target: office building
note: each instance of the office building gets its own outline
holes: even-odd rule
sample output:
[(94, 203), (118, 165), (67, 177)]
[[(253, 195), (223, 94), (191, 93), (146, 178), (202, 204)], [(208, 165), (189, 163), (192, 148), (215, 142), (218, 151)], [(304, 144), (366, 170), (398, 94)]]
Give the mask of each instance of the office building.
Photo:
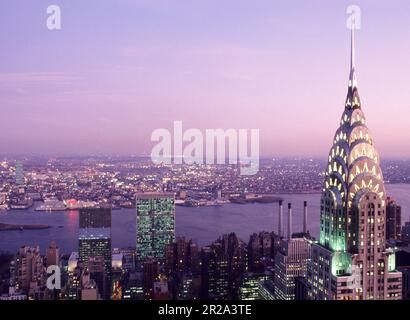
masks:
[(47, 266), (59, 266), (60, 260), (60, 254), (59, 249), (55, 242), (53, 241), (50, 246), (46, 250), (46, 256)]
[(24, 175), (24, 170), (23, 165), (21, 161), (17, 160), (15, 164), (15, 178), (16, 186), (23, 186), (25, 182)]
[(136, 199), (137, 215), (137, 235), (136, 239), (137, 261), (142, 263), (146, 257), (153, 257), (159, 260), (163, 260), (165, 257), (165, 252), (166, 246), (174, 241), (175, 237), (175, 198), (173, 193), (142, 193), (137, 195)]
[(275, 274), (274, 278), (275, 290), (275, 296), (277, 300), (295, 300), (295, 277), (306, 277), (307, 271), (307, 263), (310, 257), (310, 241), (304, 238), (282, 239), (282, 245), (275, 257)]
[(160, 274), (159, 273), (159, 264), (157, 260), (155, 258), (151, 257), (147, 257), (144, 262), (143, 265), (143, 281), (144, 295), (146, 300), (152, 300), (153, 298), (153, 288), (155, 280), (157, 279)]
[(222, 236), (210, 246), (207, 246), (202, 249), (202, 272), (203, 294), (204, 298), (218, 299), (222, 300), (231, 299), (236, 299), (238, 295), (238, 289), (242, 282), (242, 278), (247, 268), (246, 244), (241, 241), (233, 232)]
[(321, 300), (382, 300), (401, 299), (401, 290), (402, 274), (395, 269), (395, 251), (386, 247), (386, 195), (380, 163), (380, 158), (374, 146), (373, 138), (368, 130), (359, 95), (356, 74), (354, 36), (354, 24), (351, 39), (351, 62), (348, 91), (344, 110), (329, 153), (321, 200), (320, 225), (320, 242), (312, 245), (312, 254), (308, 269), (309, 298)]
[(387, 196), (386, 215), (386, 240), (397, 240), (401, 239), (401, 206), (397, 204), (397, 203), (394, 198), (388, 197)]
[(274, 280), (269, 279), (267, 280), (266, 280), (259, 282), (258, 287), (259, 300), (275, 300), (275, 285), (273, 281)]
[(111, 208), (84, 208), (79, 210), (79, 260), (85, 268), (90, 266), (88, 264), (91, 257), (98, 258), (98, 262), (102, 259), (104, 267), (105, 283), (106, 287), (104, 289), (99, 288), (101, 294), (104, 299), (109, 299), (110, 295), (112, 262), (111, 241)]
[(239, 287), (239, 291), (238, 296), (239, 300), (258, 300), (259, 298), (259, 287), (262, 282), (273, 278), (271, 273), (267, 272), (265, 273), (246, 273), (243, 278), (241, 286)]
[(12, 287), (15, 292), (21, 291), (29, 295), (33, 294), (34, 291), (45, 286), (46, 278), (46, 271), (43, 258), (40, 254), (40, 250), (38, 246), (33, 248), (26, 246), (22, 246), (10, 264), (10, 287)]

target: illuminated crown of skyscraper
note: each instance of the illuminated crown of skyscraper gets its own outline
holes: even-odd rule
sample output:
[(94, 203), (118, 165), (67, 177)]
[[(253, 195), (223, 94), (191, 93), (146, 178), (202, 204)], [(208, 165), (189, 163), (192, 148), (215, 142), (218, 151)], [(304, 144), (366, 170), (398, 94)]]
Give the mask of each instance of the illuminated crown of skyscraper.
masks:
[[(376, 194), (385, 203), (385, 192), (379, 156), (374, 146), (373, 139), (366, 125), (366, 119), (364, 115), (358, 90), (358, 84), (356, 75), (355, 52), (355, 26), (352, 24), (351, 39), (351, 62), (347, 97), (345, 103), (345, 108), (340, 121), (340, 125), (334, 136), (332, 147), (329, 153), (322, 198), (332, 199), (338, 208), (334, 214), (321, 217), (321, 229), (320, 242), (334, 250), (346, 251), (346, 238), (349, 228), (350, 218), (348, 213), (353, 207), (357, 207), (362, 196), (370, 192)], [(325, 219), (330, 219), (329, 227), (325, 227)]]

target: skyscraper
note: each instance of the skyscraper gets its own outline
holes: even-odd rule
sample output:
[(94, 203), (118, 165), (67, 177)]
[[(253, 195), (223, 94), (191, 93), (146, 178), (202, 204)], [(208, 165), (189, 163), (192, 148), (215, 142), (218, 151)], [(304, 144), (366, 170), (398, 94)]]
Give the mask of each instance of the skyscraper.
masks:
[(106, 282), (110, 280), (105, 270), (105, 260), (103, 256), (90, 256), (88, 260), (87, 267), (87, 271), (90, 277), (96, 284), (98, 293), (103, 297), (109, 299), (110, 294), (106, 291), (110, 289), (110, 285)]
[(143, 281), (144, 295), (146, 300), (151, 300), (153, 297), (153, 286), (154, 282), (157, 278), (159, 275), (159, 266), (157, 260), (151, 257), (147, 257), (149, 258), (146, 258), (143, 264)]
[(222, 236), (211, 245), (203, 248), (201, 254), (201, 258), (203, 293), (204, 299), (218, 299), (222, 300), (231, 299), (236, 299), (238, 294), (238, 289), (242, 282), (242, 278), (247, 269), (246, 262), (246, 244), (241, 241), (234, 232)]
[(277, 300), (295, 300), (295, 277), (306, 277), (307, 269), (307, 263), (310, 256), (310, 242), (305, 238), (292, 238), (290, 239), (283, 239), (282, 244), (275, 257), (275, 274), (274, 278), (275, 288), (275, 296)]
[(136, 199), (137, 217), (137, 228), (136, 245), (138, 262), (143, 262), (145, 258), (152, 256), (157, 259), (161, 260), (165, 258), (165, 249), (168, 244), (174, 241), (175, 235), (175, 197), (173, 193), (142, 193), (137, 195)]
[(22, 246), (10, 264), (10, 285), (17, 293), (21, 290), (25, 293), (31, 296), (35, 290), (45, 286), (45, 270), (43, 258), (40, 254), (40, 250), (38, 246), (33, 248), (26, 246)]
[(51, 244), (46, 250), (46, 256), (47, 266), (57, 265), (58, 267), (60, 260), (60, 254), (59, 249), (54, 240)]
[(108, 286), (105, 288), (97, 288), (102, 293), (104, 298), (108, 299), (111, 296), (109, 291), (112, 259), (111, 248), (111, 208), (85, 208), (80, 210), (79, 215), (79, 260), (83, 265), (84, 267), (88, 267), (88, 264), (91, 257), (102, 257), (104, 264), (105, 282)]
[(268, 272), (264, 273), (246, 273), (243, 278), (241, 286), (239, 288), (239, 292), (238, 296), (239, 300), (258, 300), (259, 298), (259, 287), (261, 283), (272, 278), (272, 275)]
[(392, 198), (388, 197), (387, 199), (386, 214), (386, 240), (397, 240), (401, 238), (401, 206), (397, 204), (397, 202)]
[(16, 184), (17, 186), (21, 186), (24, 185), (24, 171), (22, 162), (18, 160), (15, 165), (15, 178)]
[(386, 224), (386, 195), (380, 163), (380, 159), (367, 126), (358, 91), (355, 61), (354, 26), (353, 24), (351, 39), (351, 62), (348, 91), (344, 111), (330, 150), (321, 201), (320, 228), (320, 241), (312, 246), (312, 254), (308, 269), (309, 299), (339, 299), (366, 300), (401, 299), (401, 273), (395, 270), (395, 252), (386, 248), (385, 232)]
[(267, 264), (273, 264), (273, 259), (276, 253), (280, 239), (275, 233), (265, 232), (260, 232), (259, 234), (255, 233), (251, 235), (248, 245), (248, 250), (247, 254), (249, 271), (251, 272), (258, 273), (263, 272)]
[(198, 246), (193, 240), (189, 239), (189, 240), (184, 237), (177, 237), (176, 242), (168, 244), (166, 247), (166, 254), (165, 267), (167, 274), (176, 273), (190, 272), (195, 275), (200, 274), (200, 254)]

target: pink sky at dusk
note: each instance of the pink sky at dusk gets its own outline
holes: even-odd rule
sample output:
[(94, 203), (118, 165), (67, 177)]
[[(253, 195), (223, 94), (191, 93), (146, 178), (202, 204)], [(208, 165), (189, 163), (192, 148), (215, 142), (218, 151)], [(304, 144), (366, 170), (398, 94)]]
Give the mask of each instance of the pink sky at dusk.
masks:
[[(208, 0), (193, 1), (183, 0), (130, 0), (108, 1), (86, 0), (52, 1), (62, 9), (62, 31), (51, 31), (46, 28), (46, 11), (49, 1), (2, 0), (0, 4), (0, 112), (0, 153), (73, 154), (149, 154), (153, 145), (150, 139), (151, 132), (159, 127), (172, 129), (173, 121), (181, 120), (185, 128), (260, 129), (260, 148), (262, 156), (299, 156), (326, 157), (343, 110), (349, 71), (349, 32), (346, 27), (346, 8), (351, 1), (301, 0), (282, 1)], [(358, 1), (353, 2), (362, 8), (362, 30), (357, 32), (357, 70), (360, 94), (368, 124), (382, 158), (410, 157), (410, 18), (410, 4), (407, 0), (379, 1), (374, 0)]]

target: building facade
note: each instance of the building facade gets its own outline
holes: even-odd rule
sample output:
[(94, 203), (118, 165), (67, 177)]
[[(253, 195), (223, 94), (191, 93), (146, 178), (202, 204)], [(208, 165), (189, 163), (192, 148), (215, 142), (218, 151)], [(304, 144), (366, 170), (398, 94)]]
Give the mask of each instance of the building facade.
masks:
[(272, 278), (272, 274), (268, 272), (264, 273), (251, 273), (249, 272), (244, 275), (241, 286), (239, 287), (239, 291), (238, 296), (239, 300), (258, 300), (259, 298), (259, 287), (261, 283)]
[(379, 156), (374, 146), (374, 142), (367, 126), (358, 91), (355, 63), (354, 26), (352, 26), (351, 63), (348, 91), (344, 110), (330, 150), (321, 201), (320, 226), (320, 240), (312, 246), (312, 254), (308, 269), (309, 299), (356, 300), (372, 300), (401, 299), (401, 273), (395, 269), (395, 254), (393, 250), (386, 248), (386, 196)]
[(136, 238), (137, 256), (138, 262), (142, 262), (148, 257), (153, 257), (159, 260), (163, 260), (165, 257), (166, 246), (174, 241), (175, 237), (175, 197), (173, 193), (142, 193), (137, 195), (136, 201), (137, 217), (137, 234)]
[(79, 260), (83, 265), (84, 269), (89, 267), (90, 258), (101, 257), (97, 260), (102, 260), (104, 265), (104, 282), (106, 287), (97, 289), (103, 294), (103, 298), (108, 299), (110, 298), (110, 287), (112, 263), (111, 232), (111, 208), (84, 208), (79, 211)]
[(81, 209), (79, 213), (79, 261), (86, 265), (88, 262), (89, 257), (102, 256), (104, 259), (105, 272), (109, 273), (111, 269), (111, 213), (111, 208), (87, 208), (85, 209)]
[(282, 245), (275, 257), (275, 275), (274, 279), (275, 287), (275, 298), (278, 300), (295, 300), (295, 277), (306, 277), (307, 271), (307, 264), (310, 257), (310, 241), (304, 238), (293, 238), (284, 240)]
[(43, 258), (40, 253), (40, 247), (34, 247), (22, 246), (10, 264), (10, 286), (13, 292), (19, 292), (21, 291), (32, 296), (36, 290), (45, 286), (46, 278), (45, 279), (46, 270)]
[(397, 240), (401, 239), (401, 207), (393, 198), (389, 197), (387, 198), (386, 213), (386, 239), (389, 240)]

